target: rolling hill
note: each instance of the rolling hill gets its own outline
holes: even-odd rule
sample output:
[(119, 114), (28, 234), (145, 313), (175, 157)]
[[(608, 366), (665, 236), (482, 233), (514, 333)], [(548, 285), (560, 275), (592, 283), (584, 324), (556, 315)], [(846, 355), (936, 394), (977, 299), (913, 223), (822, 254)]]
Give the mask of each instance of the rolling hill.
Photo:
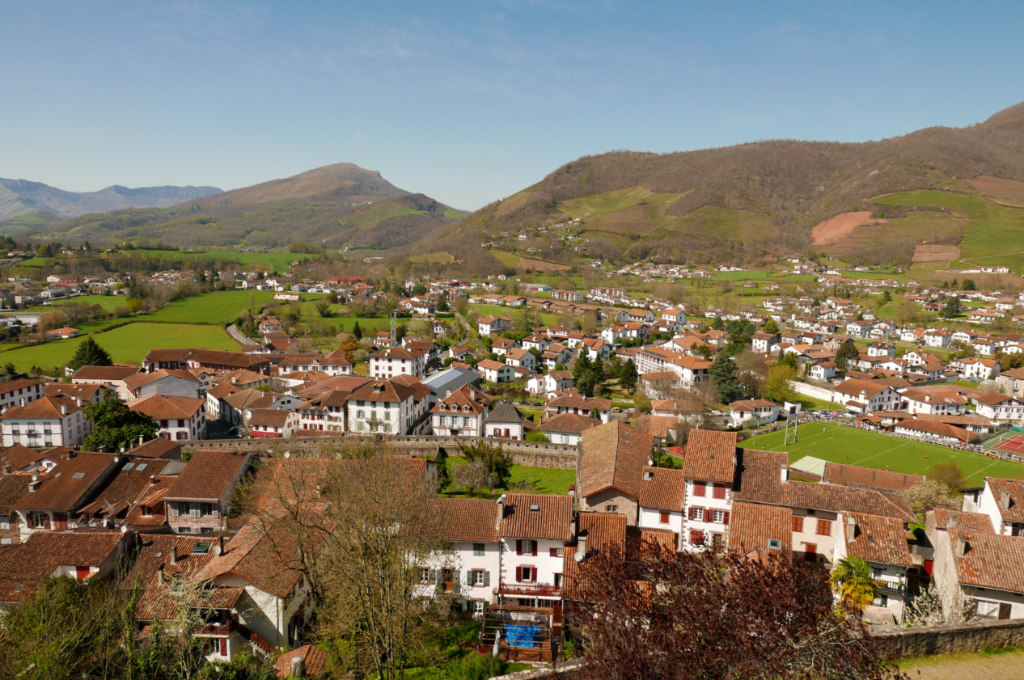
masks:
[(850, 262), (914, 264), (931, 268), (950, 265), (1006, 265), (1019, 268), (1024, 249), (1024, 103), (995, 114), (985, 122), (966, 128), (933, 127), (894, 138), (864, 143), (838, 143), (783, 140), (759, 142), (723, 148), (665, 154), (618, 152), (584, 157), (564, 165), (534, 185), (474, 213), (453, 226), (426, 236), (418, 247), (443, 248), (466, 258), (468, 249), (486, 244), (498, 251), (524, 254), (560, 263), (595, 257), (618, 261), (645, 259), (701, 264), (732, 263), (760, 264), (819, 251)]
[(41, 183), (22, 180), (0, 178), (0, 221), (31, 213), (41, 213), (51, 216), (47, 221), (121, 209), (147, 207), (162, 207), (219, 193), (219, 188), (202, 186), (167, 186), (132, 188), (116, 185), (94, 192), (69, 192)]
[(0, 230), (19, 236), (51, 236), (71, 241), (161, 243), (173, 246), (212, 246), (216, 247), (281, 246), (297, 241), (307, 241), (334, 248), (386, 250), (404, 246), (418, 239), (420, 235), (463, 215), (425, 195), (411, 193), (391, 185), (377, 173), (343, 162), (254, 186), (196, 198), (165, 208), (123, 210), (89, 215), (59, 222), (27, 224), (24, 216), (8, 224), (0, 224)]

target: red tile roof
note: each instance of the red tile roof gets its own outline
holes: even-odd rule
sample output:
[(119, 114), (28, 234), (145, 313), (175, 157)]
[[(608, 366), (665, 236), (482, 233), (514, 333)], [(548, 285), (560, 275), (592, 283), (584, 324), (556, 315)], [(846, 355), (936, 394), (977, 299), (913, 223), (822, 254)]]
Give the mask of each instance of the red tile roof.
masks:
[(430, 511), (442, 519), (444, 537), (445, 541), (462, 542), (495, 543), (498, 539), (497, 529), (499, 508), (496, 501), (487, 499), (457, 498), (433, 498), (428, 501)]
[(88, 495), (116, 466), (115, 457), (107, 454), (82, 452), (69, 459), (60, 460), (52, 470), (45, 474), (39, 476), (39, 487), (35, 492), (29, 492), (26, 477), (26, 494), (14, 505), (15, 509), (22, 511), (33, 511), (72, 512), (89, 500)]
[(498, 528), (499, 537), (521, 539), (546, 539), (567, 541), (571, 538), (572, 498), (568, 496), (516, 493), (507, 493), (505, 497), (504, 512)]
[(737, 436), (736, 432), (713, 431), (696, 429), (689, 432), (683, 469), (687, 479), (711, 481), (716, 483), (731, 484), (734, 480), (737, 457)]
[[(975, 531), (967, 531), (957, 528), (950, 528), (948, 532), (953, 555), (953, 561), (959, 584), (994, 589), (1016, 593), (1024, 593), (1024, 537), (991, 534)], [(963, 541), (963, 555), (959, 554), (960, 541)]]
[(606, 490), (613, 488), (637, 500), (640, 496), (643, 473), (653, 449), (653, 438), (648, 434), (616, 420), (587, 430), (582, 434), (582, 451), (579, 464), (580, 496), (586, 498)]
[(845, 537), (848, 554), (860, 557), (870, 562), (908, 567), (913, 565), (904, 521), (897, 518), (879, 516), (846, 511), (842, 513), (845, 520)]
[(651, 467), (647, 467), (645, 472), (651, 475), (642, 481), (639, 502), (640, 507), (662, 510), (677, 511), (682, 511), (685, 494), (685, 475), (682, 470)]
[(117, 551), (126, 534), (119, 532), (36, 532), (23, 544), (0, 551), (0, 602), (22, 602), (34, 593), (41, 582), (52, 575), (60, 567), (83, 566), (100, 567)]
[[(786, 507), (759, 504), (735, 501), (732, 506), (728, 537), (729, 547), (743, 554), (759, 549), (770, 551), (779, 551), (784, 558), (790, 559), (792, 554), (792, 511)], [(778, 541), (778, 547), (774, 548), (770, 546), (769, 541)]]
[(166, 496), (164, 500), (185, 501), (201, 501), (218, 502), (224, 496), (229, 493), (234, 481), (239, 475), (243, 467), (248, 463), (251, 453), (239, 451), (219, 451), (201, 450), (194, 453)]

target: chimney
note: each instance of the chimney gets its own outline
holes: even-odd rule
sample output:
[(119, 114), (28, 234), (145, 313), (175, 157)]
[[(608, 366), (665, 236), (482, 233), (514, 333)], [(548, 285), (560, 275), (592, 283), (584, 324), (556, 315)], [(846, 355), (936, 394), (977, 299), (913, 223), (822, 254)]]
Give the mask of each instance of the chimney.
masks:
[(958, 525), (958, 516), (955, 514), (950, 514), (949, 520), (947, 524), (947, 528), (956, 528)]
[(217, 539), (217, 543), (215, 547), (215, 555), (223, 555), (225, 551), (224, 544), (224, 538), (222, 533)]
[(144, 442), (144, 435), (140, 435), (139, 437), (138, 446), (141, 446)]
[(290, 677), (300, 680), (305, 677), (305, 666), (304, 657), (297, 655), (290, 660)]
[(39, 479), (37, 474), (33, 474), (31, 480), (28, 485), (28, 492), (36, 492), (38, 489), (41, 483)]
[(2, 470), (2, 474), (4, 475), (8, 475), (11, 473), (12, 469), (11, 465), (9, 463), (5, 462), (3, 465)]
[(649, 468), (645, 468), (643, 475), (643, 480), (648, 480), (652, 479), (653, 475), (653, 470), (652, 470), (648, 467)]
[(497, 521), (496, 525), (502, 521), (504, 517), (505, 511), (506, 495), (502, 493), (497, 500), (497, 506), (498, 510), (497, 515)]
[(574, 557), (574, 559), (578, 562), (583, 560), (587, 551), (587, 534), (583, 533), (577, 539), (577, 548)]
[(178, 560), (179, 560), (176, 547), (172, 547), (170, 554), (170, 562), (172, 565), (177, 564)]
[(999, 502), (1001, 509), (1006, 510), (1010, 509), (1011, 499), (1009, 492), (1003, 489), (1000, 493), (1000, 498)]
[(957, 538), (956, 551), (956, 555), (959, 557), (964, 557), (968, 549), (968, 545), (965, 537), (961, 536)]
[(847, 542), (856, 538), (857, 522), (852, 516), (848, 515), (846, 517), (846, 526)]
[(82, 401), (81, 397), (76, 397), (76, 403), (79, 408), (81, 408), (83, 404)]
[(67, 415), (68, 411), (66, 403), (62, 403), (61, 406), (61, 414), (63, 415)]
[(780, 468), (780, 481), (783, 483), (787, 483), (789, 480), (790, 471), (787, 465)]

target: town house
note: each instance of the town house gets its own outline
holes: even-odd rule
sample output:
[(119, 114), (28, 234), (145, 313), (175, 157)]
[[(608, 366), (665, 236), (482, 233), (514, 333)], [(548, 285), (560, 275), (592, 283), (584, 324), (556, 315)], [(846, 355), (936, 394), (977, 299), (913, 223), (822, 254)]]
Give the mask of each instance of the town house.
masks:
[(500, 547), (500, 566), (498, 592), (500, 603), (529, 607), (550, 606), (560, 603), (562, 592), (563, 560), (565, 547), (572, 538), (572, 497), (566, 496), (520, 493), (507, 493), (498, 498), (497, 509), (499, 519), (498, 532)]
[(37, 448), (58, 446), (79, 447), (92, 429), (91, 421), (85, 419), (83, 406), (76, 400), (61, 396), (55, 397), (43, 396), (22, 406), (13, 406), (0, 416), (0, 423), (4, 447), (16, 444)]
[(181, 473), (174, 481), (164, 498), (169, 526), (173, 532), (181, 534), (213, 533), (222, 530), (232, 495), (236, 484), (248, 467), (252, 454), (247, 452), (198, 450), (194, 453)]

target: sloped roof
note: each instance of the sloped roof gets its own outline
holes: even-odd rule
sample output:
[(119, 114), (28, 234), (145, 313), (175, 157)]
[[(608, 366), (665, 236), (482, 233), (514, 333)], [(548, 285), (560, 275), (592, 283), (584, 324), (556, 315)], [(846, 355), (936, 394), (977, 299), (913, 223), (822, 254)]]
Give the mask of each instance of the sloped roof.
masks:
[(141, 369), (136, 366), (118, 366), (83, 366), (78, 369), (71, 378), (74, 380), (113, 381), (122, 381), (138, 373)]
[(613, 487), (637, 500), (640, 496), (644, 470), (654, 446), (653, 438), (648, 434), (616, 420), (587, 430), (582, 433), (582, 452), (580, 456), (580, 496), (586, 498)]
[(498, 533), (501, 537), (517, 539), (546, 539), (567, 541), (571, 538), (572, 500), (571, 496), (516, 493), (507, 493), (505, 497), (504, 512), (498, 528)]
[(976, 531), (984, 533), (994, 533), (989, 515), (959, 511), (945, 508), (935, 508), (930, 511), (934, 516), (936, 529), (945, 530), (952, 528), (958, 528), (966, 532)]
[(13, 406), (4, 414), (0, 415), (0, 419), (62, 419), (66, 415), (74, 413), (82, 409), (77, 405), (76, 400), (61, 396), (44, 396), (23, 406)]
[[(783, 558), (792, 559), (792, 513), (791, 508), (736, 501), (732, 506), (728, 537), (729, 547), (743, 554), (759, 549), (771, 552), (780, 551)], [(779, 548), (769, 548), (769, 540), (779, 542)]]
[[(991, 491), (1004, 521), (1024, 522), (1024, 480), (986, 477), (985, 480)], [(1001, 499), (1004, 491), (1007, 495), (1007, 507), (1003, 507)]]
[[(958, 528), (949, 528), (948, 530), (957, 577), (960, 584), (988, 588), (1017, 593), (1024, 593), (1024, 537), (1000, 535), (975, 531), (968, 531)], [(962, 556), (958, 554), (960, 541), (964, 541), (964, 551)]]
[[(845, 537), (848, 553), (862, 558), (870, 562), (908, 567), (913, 565), (903, 519), (847, 511), (843, 513), (847, 523)], [(850, 528), (852, 522), (855, 526), (851, 535)]]
[(217, 502), (229, 491), (233, 481), (247, 462), (251, 454), (240, 451), (223, 451), (199, 450), (194, 453), (166, 496), (164, 500), (204, 501)]
[(821, 482), (893, 491), (901, 491), (925, 480), (923, 476), (869, 468), (832, 462), (826, 462)]
[(642, 480), (639, 501), (641, 507), (661, 510), (678, 511), (682, 510), (686, 490), (685, 475), (682, 470), (653, 467), (645, 467), (645, 473), (651, 476)]
[(205, 399), (176, 396), (170, 396), (157, 394), (133, 402), (128, 406), (132, 411), (145, 414), (156, 420), (181, 419), (190, 419), (205, 407)]
[(99, 567), (115, 552), (126, 535), (120, 532), (34, 532), (25, 543), (0, 551), (0, 602), (22, 602), (32, 595), (42, 581), (52, 575), (59, 566), (82, 566)]
[(689, 432), (683, 470), (688, 479), (711, 481), (717, 483), (733, 483), (737, 458), (737, 434), (733, 432), (715, 431), (696, 429)]
[(433, 498), (428, 501), (430, 511), (443, 519), (443, 532), (445, 541), (460, 542), (493, 543), (498, 541), (497, 525), (499, 509), (496, 501), (487, 499), (461, 498)]
[(14, 506), (15, 510), (34, 511), (72, 512), (88, 499), (86, 495), (99, 479), (113, 470), (116, 464), (114, 456), (98, 453), (82, 452), (69, 459), (59, 460), (54, 468), (47, 473), (39, 476), (40, 484), (36, 492), (29, 492), (26, 478), (26, 493)]
[(381, 380), (366, 384), (352, 392), (349, 398), (350, 402), (354, 400), (358, 401), (362, 400), (374, 402), (399, 403), (414, 397), (415, 393), (413, 388), (391, 380)]
[(596, 427), (601, 422), (594, 418), (577, 414), (568, 413), (564, 413), (548, 419), (542, 422), (536, 429), (543, 432), (553, 432), (578, 434)]

